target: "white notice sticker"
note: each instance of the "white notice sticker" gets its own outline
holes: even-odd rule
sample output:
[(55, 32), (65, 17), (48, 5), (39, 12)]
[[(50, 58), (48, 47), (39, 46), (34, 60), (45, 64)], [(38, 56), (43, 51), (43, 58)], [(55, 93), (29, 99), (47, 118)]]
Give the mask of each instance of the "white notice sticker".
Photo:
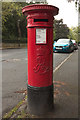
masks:
[(37, 44), (41, 43), (46, 44), (46, 29), (42, 29), (44, 28), (40, 29), (36, 29), (36, 44)]

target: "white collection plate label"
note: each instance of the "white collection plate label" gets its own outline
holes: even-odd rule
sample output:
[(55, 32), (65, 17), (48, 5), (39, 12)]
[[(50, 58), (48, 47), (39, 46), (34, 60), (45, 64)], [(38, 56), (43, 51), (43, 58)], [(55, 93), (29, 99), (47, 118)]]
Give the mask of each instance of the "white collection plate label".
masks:
[(36, 29), (36, 44), (37, 44), (41, 43), (46, 44), (46, 29), (40, 28), (42, 29)]

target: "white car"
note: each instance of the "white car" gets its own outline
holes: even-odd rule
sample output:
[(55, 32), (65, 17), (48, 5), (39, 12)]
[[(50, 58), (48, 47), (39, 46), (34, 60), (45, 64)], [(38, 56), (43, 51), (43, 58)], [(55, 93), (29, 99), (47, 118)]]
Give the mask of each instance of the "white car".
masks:
[(78, 45), (76, 41), (74, 40), (70, 40), (72, 41), (74, 45), (74, 49), (77, 50), (78, 49)]

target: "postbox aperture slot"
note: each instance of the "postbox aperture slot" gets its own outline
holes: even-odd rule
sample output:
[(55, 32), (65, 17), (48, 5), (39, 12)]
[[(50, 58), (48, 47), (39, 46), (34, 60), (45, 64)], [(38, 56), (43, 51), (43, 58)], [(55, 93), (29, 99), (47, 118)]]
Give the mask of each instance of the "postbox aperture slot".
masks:
[(48, 22), (48, 19), (34, 19), (34, 22)]

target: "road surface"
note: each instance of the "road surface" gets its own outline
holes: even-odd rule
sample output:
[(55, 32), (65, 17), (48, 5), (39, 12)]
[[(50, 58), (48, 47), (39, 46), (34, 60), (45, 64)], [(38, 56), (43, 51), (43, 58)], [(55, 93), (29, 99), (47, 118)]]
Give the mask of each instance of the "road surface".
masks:
[[(13, 107), (17, 105), (17, 103), (23, 99), (24, 97), (24, 96), (23, 92), (20, 91), (24, 91), (26, 89), (27, 75), (27, 50), (25, 49), (6, 49), (8, 50), (3, 50), (2, 55), (2, 105), (3, 105), (2, 107), (3, 115), (8, 111), (12, 109)], [(54, 71), (58, 66), (63, 64), (64, 63), (63, 61), (67, 60), (67, 59), (70, 55), (71, 54), (63, 53), (54, 53), (53, 66)], [(77, 55), (78, 51), (74, 51), (74, 53), (70, 53), (74, 55), (75, 54), (77, 58)], [(71, 83), (72, 81), (75, 86), (75, 80), (74, 82), (72, 78), (71, 81)], [(63, 77), (64, 76), (66, 75), (65, 71), (65, 70), (64, 68), (64, 72)], [(67, 70), (69, 69), (66, 66)], [(76, 60), (75, 63), (77, 62)]]

